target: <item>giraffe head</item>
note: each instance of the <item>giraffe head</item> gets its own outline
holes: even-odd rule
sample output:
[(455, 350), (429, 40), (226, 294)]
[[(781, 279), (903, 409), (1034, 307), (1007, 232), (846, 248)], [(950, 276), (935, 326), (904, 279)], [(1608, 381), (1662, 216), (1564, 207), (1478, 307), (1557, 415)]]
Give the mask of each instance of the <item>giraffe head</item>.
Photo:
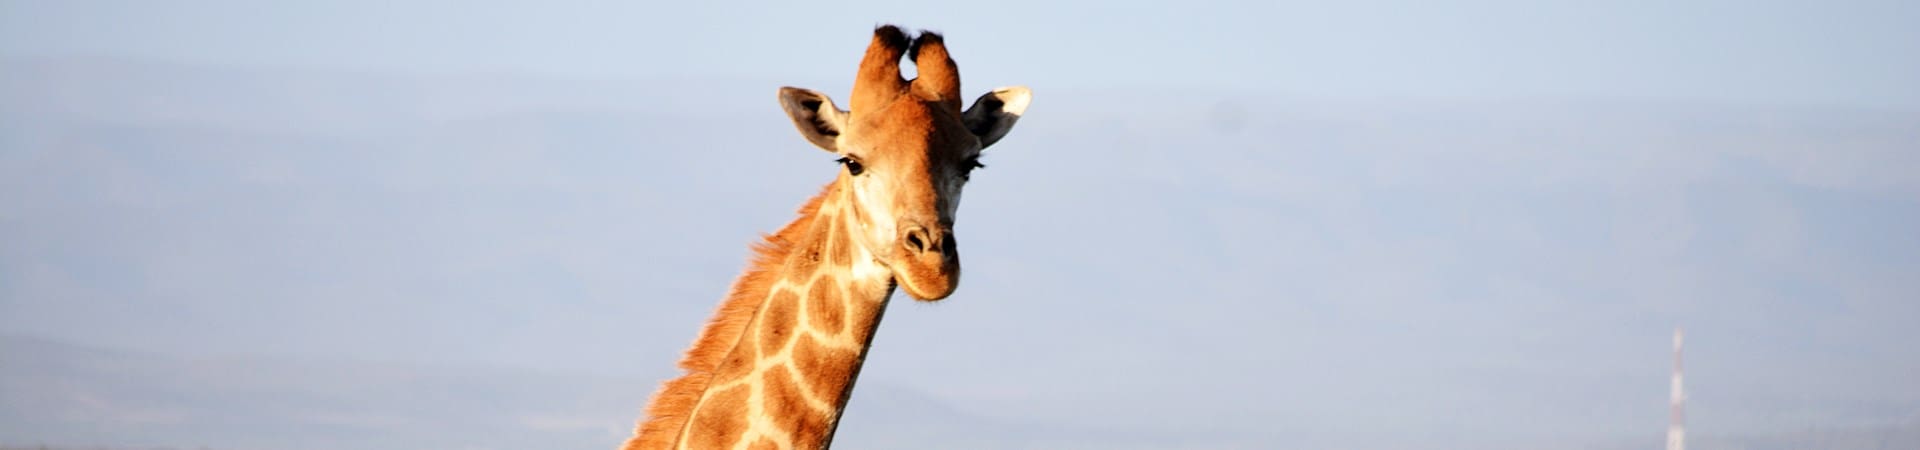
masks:
[[(958, 250), (952, 229), (962, 190), (972, 171), (979, 168), (981, 151), (1006, 135), (1030, 102), (1030, 92), (1024, 87), (1000, 88), (984, 95), (963, 111), (958, 70), (939, 34), (926, 32), (913, 39), (896, 26), (878, 27), (858, 70), (848, 110), (839, 109), (830, 98), (816, 91), (789, 87), (780, 89), (780, 102), (802, 135), (816, 146), (839, 155), (842, 166), (837, 182), (848, 191), (853, 241), (891, 272), (894, 279), (913, 298), (930, 301), (945, 298), (957, 288), (960, 270)], [(900, 75), (903, 54), (916, 64), (917, 78), (908, 81)]]

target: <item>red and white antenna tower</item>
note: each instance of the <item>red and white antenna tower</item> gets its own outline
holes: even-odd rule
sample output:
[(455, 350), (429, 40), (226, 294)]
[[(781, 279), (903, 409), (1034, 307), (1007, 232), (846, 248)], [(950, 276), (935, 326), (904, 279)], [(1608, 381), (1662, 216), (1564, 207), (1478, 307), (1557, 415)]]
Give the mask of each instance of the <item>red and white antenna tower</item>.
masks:
[(1685, 450), (1684, 427), (1684, 416), (1683, 411), (1685, 396), (1683, 389), (1682, 348), (1684, 334), (1682, 328), (1676, 327), (1673, 337), (1673, 365), (1671, 377), (1670, 398), (1670, 424), (1667, 433), (1666, 450)]

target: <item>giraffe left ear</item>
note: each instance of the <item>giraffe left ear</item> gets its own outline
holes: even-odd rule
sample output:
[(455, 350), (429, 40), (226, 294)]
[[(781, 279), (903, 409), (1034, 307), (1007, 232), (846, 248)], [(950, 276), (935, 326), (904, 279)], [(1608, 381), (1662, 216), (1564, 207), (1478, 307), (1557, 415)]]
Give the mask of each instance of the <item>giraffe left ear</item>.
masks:
[(837, 152), (837, 139), (844, 127), (848, 113), (837, 108), (831, 99), (824, 94), (810, 90), (792, 87), (782, 87), (779, 91), (779, 102), (798, 130), (808, 141), (821, 148), (831, 152)]
[(992, 145), (1006, 135), (1028, 107), (1031, 97), (1030, 89), (1022, 86), (999, 88), (980, 97), (962, 116), (964, 124), (980, 141), (982, 149)]

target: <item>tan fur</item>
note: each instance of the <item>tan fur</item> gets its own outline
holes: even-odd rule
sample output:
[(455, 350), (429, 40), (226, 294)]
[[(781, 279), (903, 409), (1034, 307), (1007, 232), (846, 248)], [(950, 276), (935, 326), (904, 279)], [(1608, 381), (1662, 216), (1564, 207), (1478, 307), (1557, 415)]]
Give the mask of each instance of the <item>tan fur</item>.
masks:
[(646, 450), (670, 448), (706, 389), (716, 369), (745, 333), (746, 328), (781, 274), (782, 267), (792, 249), (792, 243), (803, 233), (812, 227), (818, 208), (832, 188), (828, 187), (804, 204), (798, 211), (799, 217), (773, 234), (765, 236), (753, 249), (755, 256), (745, 273), (733, 285), (730, 292), (678, 364), (685, 374), (664, 384), (656, 393), (645, 413), (649, 418), (637, 427), (636, 436), (624, 446), (623, 450)]
[[(798, 88), (781, 89), (782, 106), (807, 140), (848, 160), (837, 179), (799, 209), (799, 217), (754, 247), (754, 258), (679, 364), (685, 374), (662, 385), (625, 450), (740, 448), (817, 449), (829, 446), (889, 299), (897, 285), (916, 299), (931, 301), (947, 297), (957, 287), (960, 265), (952, 232), (954, 201), (983, 145), (960, 109), (958, 70), (939, 35), (927, 32), (914, 39), (895, 26), (877, 28), (856, 76), (849, 112), (839, 112), (825, 95)], [(912, 81), (901, 78), (900, 59), (909, 54), (919, 67), (919, 76)]]

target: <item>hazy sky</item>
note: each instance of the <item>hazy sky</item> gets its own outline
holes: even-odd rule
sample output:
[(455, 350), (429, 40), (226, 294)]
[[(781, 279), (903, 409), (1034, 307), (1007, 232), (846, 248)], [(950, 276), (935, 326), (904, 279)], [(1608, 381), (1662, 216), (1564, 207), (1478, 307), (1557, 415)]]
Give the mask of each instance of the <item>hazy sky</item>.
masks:
[(1689, 326), (1696, 430), (1723, 435), (1920, 421), (1920, 216), (1920, 6), (1917, 2), (1544, 4), (1530, 2), (1155, 4), (956, 3), (944, 6), (616, 2), (526, 5), (467, 2), (106, 2), (0, 1), (0, 334), (180, 356), (243, 356), (408, 365), (471, 364), (629, 379), (631, 411), (560, 411), (618, 435), (737, 273), (755, 234), (775, 229), (835, 170), (830, 156), (804, 145), (771, 100), (781, 83), (817, 88), (842, 100), (872, 26), (886, 21), (947, 32), (971, 96), (997, 85), (1028, 84), (1035, 106), (975, 176), (960, 213), (968, 280), (953, 299), (933, 306), (898, 300), (889, 311), (843, 434), (875, 443), (918, 411), (939, 410), (1024, 430), (1145, 433), (1196, 447), (1319, 448), (1361, 437), (1379, 448), (1536, 448), (1507, 438), (1560, 443), (1653, 436), (1664, 427), (1668, 332)]
[(0, 15), (0, 51), (10, 55), (90, 53), (240, 65), (280, 65), (431, 73), (514, 72), (576, 77), (660, 77), (716, 76), (787, 79), (845, 73), (846, 58), (821, 52), (879, 22), (894, 22), (966, 36), (972, 51), (964, 62), (991, 85), (1005, 84), (998, 74), (1019, 74), (1021, 82), (1054, 91), (1064, 88), (1206, 89), (1340, 97), (1494, 98), (1548, 96), (1706, 100), (1719, 102), (1920, 108), (1920, 27), (1920, 5), (1910, 1), (1454, 2), (1136, 2), (896, 2), (721, 4), (698, 2), (607, 1), (603, 2), (384, 1), (284, 2), (9, 1)]

